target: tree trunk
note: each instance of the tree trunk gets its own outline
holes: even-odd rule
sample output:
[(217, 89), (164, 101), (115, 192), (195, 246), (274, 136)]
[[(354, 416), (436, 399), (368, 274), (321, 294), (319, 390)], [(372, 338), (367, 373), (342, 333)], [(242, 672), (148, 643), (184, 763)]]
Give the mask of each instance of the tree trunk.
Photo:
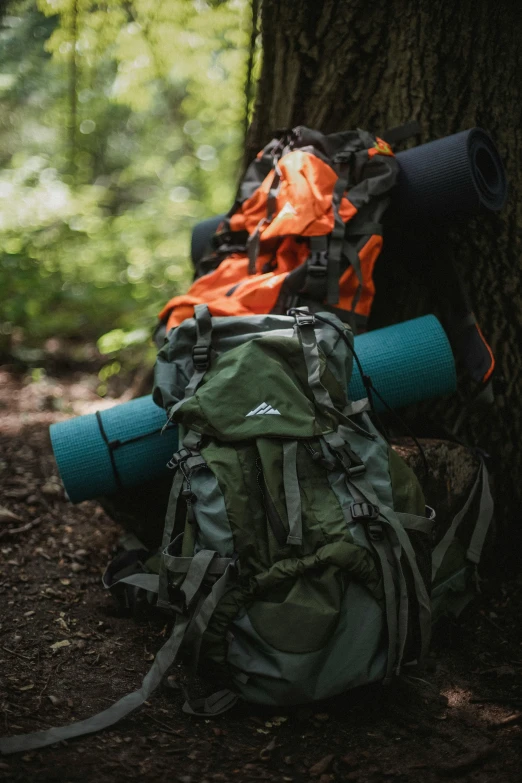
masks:
[[(422, 143), (480, 125), (495, 139), (509, 176), (510, 190), (508, 202), (500, 215), (490, 215), (461, 224), (452, 231), (452, 243), (457, 250), (459, 271), (468, 283), (477, 318), (497, 358), (497, 398), (495, 408), (470, 420), (471, 441), (491, 454), (497, 489), (497, 508), (502, 518), (511, 519), (522, 498), (522, 416), (519, 408), (522, 397), (522, 297), (520, 283), (522, 180), (520, 165), (522, 146), (522, 8), (517, 0), (461, 0), (457, 3), (429, 0), (322, 0), (262, 0), (263, 63), (247, 151), (249, 159), (268, 140), (275, 129), (302, 124), (328, 132), (359, 127), (378, 133), (416, 118), (422, 126)], [(373, 323), (381, 325), (433, 310), (428, 292), (399, 271), (400, 260), (383, 258), (377, 271), (378, 292), (372, 316)], [(437, 409), (439, 418), (454, 421), (459, 402), (456, 397), (452, 405)], [(401, 283), (390, 297), (389, 284), (398, 279)], [(393, 271), (382, 269), (384, 261)]]

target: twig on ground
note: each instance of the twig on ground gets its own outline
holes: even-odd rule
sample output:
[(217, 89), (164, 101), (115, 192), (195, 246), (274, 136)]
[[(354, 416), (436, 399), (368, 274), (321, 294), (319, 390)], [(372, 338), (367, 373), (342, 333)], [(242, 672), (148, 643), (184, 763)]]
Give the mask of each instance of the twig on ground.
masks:
[(522, 712), (519, 711), (498, 721), (490, 723), (490, 727), (500, 728), (512, 725), (521, 721), (522, 719)]
[(6, 652), (16, 657), (18, 657), (24, 659), (28, 661), (33, 662), (33, 659), (30, 657), (17, 652), (10, 649), (2, 645), (2, 649)]
[(14, 535), (25, 532), (36, 526), (41, 523), (43, 517), (39, 517), (22, 526), (15, 528), (7, 529), (0, 531), (0, 538), (11, 535)]

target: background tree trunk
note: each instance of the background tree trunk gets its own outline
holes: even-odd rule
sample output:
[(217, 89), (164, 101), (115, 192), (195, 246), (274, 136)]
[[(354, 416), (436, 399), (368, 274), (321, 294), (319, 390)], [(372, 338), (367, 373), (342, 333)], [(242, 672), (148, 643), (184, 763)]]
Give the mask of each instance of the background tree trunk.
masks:
[[(499, 215), (489, 215), (456, 225), (451, 236), (460, 272), (468, 284), (477, 317), (497, 359), (497, 401), (493, 410), (470, 419), (471, 440), (491, 454), (497, 489), (497, 507), (500, 518), (512, 519), (522, 501), (522, 411), (522, 294), (519, 286), (521, 263), (522, 172), (520, 166), (522, 146), (522, 6), (515, 0), (461, 0), (457, 3), (429, 0), (322, 0), (263, 0), (262, 11), (263, 64), (247, 149), (248, 159), (269, 139), (274, 129), (302, 124), (328, 132), (359, 127), (378, 133), (416, 118), (421, 125), (423, 143), (478, 125), (494, 137), (507, 170), (510, 187), (508, 203)], [(376, 326), (434, 311), (428, 290), (411, 282), (400, 268), (400, 258), (385, 258), (379, 262), (377, 272), (378, 292), (371, 317)], [(429, 409), (452, 424), (459, 404), (457, 398), (452, 405)]]

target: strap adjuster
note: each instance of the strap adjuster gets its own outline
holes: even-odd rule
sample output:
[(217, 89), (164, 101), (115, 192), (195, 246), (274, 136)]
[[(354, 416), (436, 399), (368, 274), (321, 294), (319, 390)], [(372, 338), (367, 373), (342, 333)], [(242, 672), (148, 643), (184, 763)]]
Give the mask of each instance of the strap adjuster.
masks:
[(315, 277), (320, 276), (326, 276), (328, 269), (328, 254), (326, 250), (322, 250), (320, 251), (312, 251), (307, 261), (307, 270), (309, 274)]
[(380, 511), (379, 507), (374, 504), (364, 501), (362, 502), (355, 502), (351, 504), (350, 509), (353, 521), (373, 521), (378, 520)]
[(369, 539), (376, 542), (384, 540), (384, 529), (382, 524), (379, 520), (379, 516), (380, 510), (378, 506), (368, 502), (364, 501), (351, 504), (350, 509), (353, 520), (365, 523), (366, 531)]
[(183, 463), (191, 457), (191, 452), (187, 448), (183, 448), (173, 454), (171, 458), (167, 464), (167, 468), (175, 470)]
[(211, 345), (206, 345), (196, 344), (192, 350), (192, 357), (195, 369), (198, 371), (206, 370), (210, 363), (211, 349)]
[(298, 327), (313, 326), (315, 325), (316, 321), (314, 314), (308, 311), (308, 308), (292, 308), (288, 311), (288, 315), (294, 316)]

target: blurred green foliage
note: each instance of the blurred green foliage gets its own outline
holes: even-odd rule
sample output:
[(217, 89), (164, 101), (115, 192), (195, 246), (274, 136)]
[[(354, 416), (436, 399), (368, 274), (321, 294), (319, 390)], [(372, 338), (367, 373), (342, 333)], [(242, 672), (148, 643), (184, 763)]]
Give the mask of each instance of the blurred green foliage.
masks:
[(0, 336), (5, 344), (13, 332), (28, 345), (38, 346), (52, 336), (99, 341), (102, 352), (111, 353), (144, 341), (151, 332), (158, 311), (169, 298), (187, 288), (191, 277), (189, 257), (190, 231), (196, 221), (229, 208), (234, 195), (243, 142), (244, 88), (251, 18), (248, 0), (22, 0), (10, 3), (0, 23)]

